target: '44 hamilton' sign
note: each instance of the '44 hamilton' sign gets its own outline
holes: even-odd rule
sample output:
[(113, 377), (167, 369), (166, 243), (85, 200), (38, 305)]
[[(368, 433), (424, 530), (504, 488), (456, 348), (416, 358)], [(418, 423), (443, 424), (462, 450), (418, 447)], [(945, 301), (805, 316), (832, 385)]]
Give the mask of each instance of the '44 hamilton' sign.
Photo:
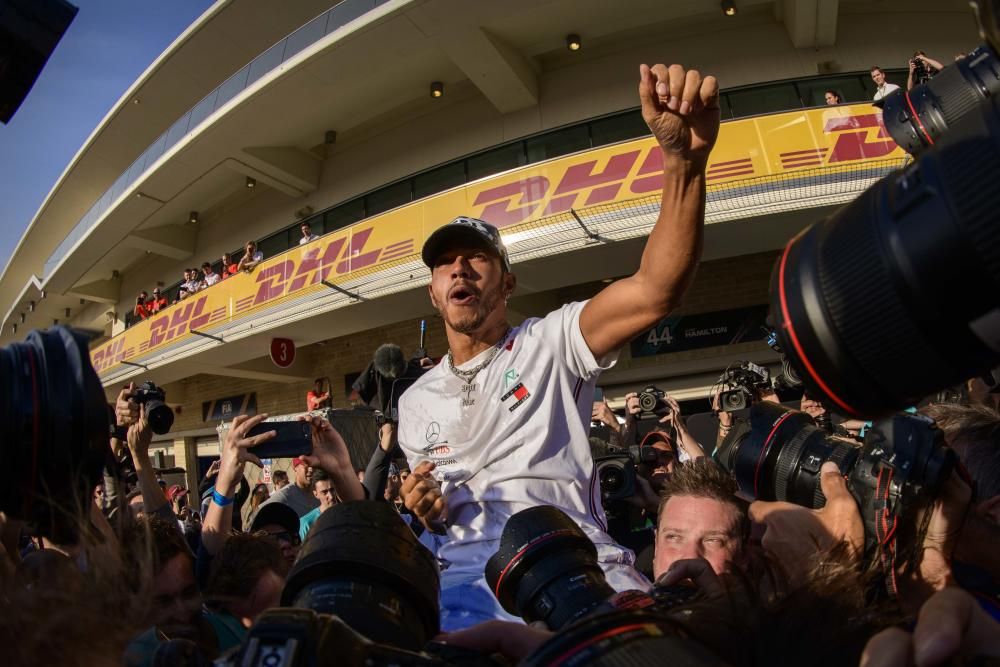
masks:
[(692, 315), (679, 315), (665, 318), (631, 342), (631, 353), (633, 357), (640, 357), (765, 339), (762, 328), (765, 324), (768, 307), (763, 305)]

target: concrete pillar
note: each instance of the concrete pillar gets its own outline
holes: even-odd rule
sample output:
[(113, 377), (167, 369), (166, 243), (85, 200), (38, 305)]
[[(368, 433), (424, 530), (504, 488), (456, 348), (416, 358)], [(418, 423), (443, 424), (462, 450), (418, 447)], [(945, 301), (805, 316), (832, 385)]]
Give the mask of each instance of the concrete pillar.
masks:
[[(196, 442), (195, 438), (189, 437), (174, 439), (173, 445), (174, 465), (185, 469), (185, 485), (194, 496), (192, 503), (197, 498), (199, 481), (198, 456)], [(195, 502), (193, 506), (198, 506)]]

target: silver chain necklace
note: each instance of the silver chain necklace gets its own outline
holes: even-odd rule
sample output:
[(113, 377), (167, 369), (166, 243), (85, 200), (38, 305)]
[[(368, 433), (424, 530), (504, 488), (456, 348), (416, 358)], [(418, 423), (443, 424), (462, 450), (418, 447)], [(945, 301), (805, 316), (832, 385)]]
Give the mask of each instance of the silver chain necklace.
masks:
[(447, 357), (449, 371), (464, 383), (460, 391), (466, 395), (461, 402), (462, 407), (470, 407), (475, 404), (475, 400), (471, 395), (476, 389), (478, 385), (473, 383), (478, 374), (491, 363), (505, 343), (512, 328), (508, 326), (504, 333), (493, 347), (493, 349), (485, 360), (471, 369), (465, 370), (459, 369), (455, 366), (452, 351), (449, 349)]

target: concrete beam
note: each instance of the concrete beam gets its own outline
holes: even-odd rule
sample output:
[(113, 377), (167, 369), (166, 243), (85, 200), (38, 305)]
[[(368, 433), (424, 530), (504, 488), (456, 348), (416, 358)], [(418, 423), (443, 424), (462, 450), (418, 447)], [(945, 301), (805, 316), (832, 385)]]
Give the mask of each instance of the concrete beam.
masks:
[(836, 33), (839, 10), (839, 0), (780, 0), (780, 14), (794, 48), (816, 48), (830, 46), (836, 44)]
[(497, 110), (505, 114), (538, 105), (539, 87), (536, 69), (526, 57), (498, 37), (478, 26), (459, 23), (460, 18), (468, 14), (459, 6), (453, 7), (449, 2), (424, 5), (411, 12), (410, 18), (463, 72), (494, 106)]
[(318, 187), (321, 165), (321, 160), (311, 153), (294, 147), (278, 146), (252, 146), (242, 148), (240, 159), (233, 165), (237, 170), (293, 197), (298, 197), (313, 191)]
[(279, 369), (271, 364), (271, 371), (257, 370), (250, 368), (228, 367), (206, 367), (202, 372), (208, 374), (228, 377), (261, 381), (276, 382), (284, 384), (289, 384), (299, 382), (312, 381), (313, 377), (296, 374)]
[(119, 278), (114, 277), (110, 279), (96, 281), (89, 283), (80, 285), (76, 285), (67, 290), (66, 295), (69, 296), (83, 298), (90, 301), (107, 304), (114, 306), (118, 303), (121, 289), (121, 282)]
[(185, 225), (167, 225), (153, 228), (133, 230), (122, 242), (124, 246), (133, 248), (177, 260), (186, 260), (194, 254), (197, 233), (195, 225), (183, 224)]

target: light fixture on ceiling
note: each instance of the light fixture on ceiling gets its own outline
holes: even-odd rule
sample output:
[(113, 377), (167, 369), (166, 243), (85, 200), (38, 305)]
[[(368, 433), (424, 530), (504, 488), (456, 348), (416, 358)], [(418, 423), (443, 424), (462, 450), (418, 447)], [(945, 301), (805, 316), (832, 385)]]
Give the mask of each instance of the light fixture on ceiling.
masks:
[(248, 176), (247, 175), (245, 184), (248, 189), (253, 189), (256, 185), (256, 180), (252, 177)]
[(337, 132), (334, 130), (327, 130), (324, 135), (324, 143), (327, 145), (332, 145), (336, 143), (337, 136)]
[(12, 323), (13, 334), (14, 333), (16, 334), (18, 326), (17, 323)]
[(132, 99), (132, 103), (135, 105), (139, 105), (141, 102), (140, 98), (137, 97)]
[(28, 312), (33, 312), (35, 309), (35, 305), (36, 305), (34, 301), (29, 301), (28, 308)]
[(44, 299), (43, 300), (46, 298), (47, 294), (46, 290), (41, 290), (40, 293), (40, 299)]
[(67, 307), (65, 310), (65, 316), (68, 320), (70, 318), (71, 314), (71, 309)]
[(722, 0), (721, 4), (721, 8), (723, 12), (726, 16), (736, 16), (737, 10), (734, 0)]
[(25, 313), (21, 312), (23, 313), (20, 313), (20, 321), (21, 323), (25, 323), (26, 317)]
[(430, 96), (433, 98), (439, 98), (443, 97), (444, 93), (444, 87), (443, 83), (439, 81), (431, 82), (430, 89)]
[(53, 326), (59, 326), (60, 319), (54, 319), (53, 322)]
[(566, 45), (569, 51), (576, 51), (580, 50), (582, 46), (582, 42), (580, 36), (576, 34), (568, 34), (566, 37)]
[(192, 211), (189, 213), (189, 217), (188, 221), (190, 224), (194, 224), (198, 223), (199, 219), (199, 215), (197, 211)]

